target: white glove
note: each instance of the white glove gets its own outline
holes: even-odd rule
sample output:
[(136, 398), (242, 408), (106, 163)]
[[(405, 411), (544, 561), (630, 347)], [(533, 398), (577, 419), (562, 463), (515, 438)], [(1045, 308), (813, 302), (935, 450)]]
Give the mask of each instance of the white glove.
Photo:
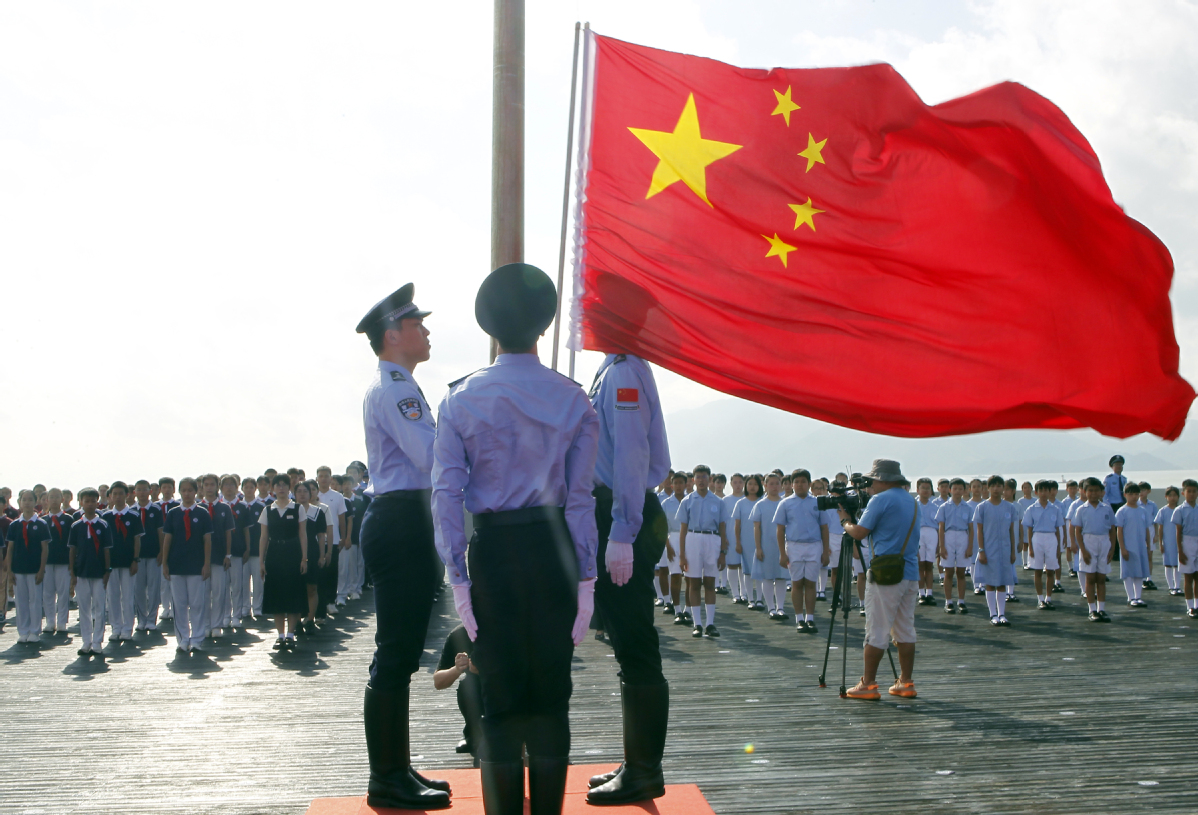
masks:
[(629, 543), (617, 543), (609, 540), (606, 548), (605, 559), (605, 566), (614, 585), (621, 586), (625, 584), (631, 579), (633, 568), (633, 545)]
[(478, 628), (473, 610), (470, 590), (470, 586), (454, 584), (452, 588), (454, 596), (454, 604), (463, 625), (471, 642), (476, 641)]
[(593, 580), (580, 581), (578, 585), (578, 610), (573, 629), (573, 641), (576, 646), (580, 645), (585, 638), (594, 609), (594, 593), (595, 581)]

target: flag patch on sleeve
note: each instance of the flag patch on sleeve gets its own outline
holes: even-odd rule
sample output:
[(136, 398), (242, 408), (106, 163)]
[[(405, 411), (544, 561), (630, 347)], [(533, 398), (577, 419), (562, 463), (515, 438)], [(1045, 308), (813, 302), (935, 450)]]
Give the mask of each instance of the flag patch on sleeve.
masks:
[(639, 409), (639, 390), (635, 388), (618, 388), (616, 394), (616, 409), (621, 410), (635, 410)]

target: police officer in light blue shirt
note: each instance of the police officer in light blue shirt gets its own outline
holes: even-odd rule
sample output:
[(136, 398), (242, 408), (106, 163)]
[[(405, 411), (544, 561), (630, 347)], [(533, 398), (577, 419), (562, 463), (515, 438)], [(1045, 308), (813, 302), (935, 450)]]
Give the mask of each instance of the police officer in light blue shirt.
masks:
[(449, 807), (449, 784), (421, 777), (410, 765), (409, 734), (409, 687), (411, 675), (419, 669), (439, 573), (430, 508), (432, 456), (435, 426), (431, 411), (412, 374), (416, 366), (430, 358), (429, 332), (422, 322), (430, 313), (419, 309), (413, 301), (414, 285), (408, 283), (375, 305), (355, 329), (367, 336), (379, 363), (363, 401), (363, 419), (373, 498), (362, 521), (360, 537), (362, 552), (375, 584), (376, 647), (364, 700), (364, 725), (370, 765), (368, 805), (409, 809), (433, 809)]
[(664, 779), (661, 764), (668, 720), (669, 688), (662, 671), (658, 634), (654, 621), (654, 570), (667, 540), (668, 520), (653, 490), (669, 473), (669, 451), (662, 411), (652, 370), (643, 359), (627, 354), (608, 354), (596, 375), (589, 396), (600, 422), (594, 493), (598, 541), (595, 601), (620, 666), (624, 759), (617, 771), (592, 777), (588, 802), (601, 805), (619, 805), (664, 796)]
[(1107, 475), (1103, 481), (1104, 493), (1103, 501), (1110, 505), (1113, 512), (1117, 512), (1125, 502), (1124, 491), (1129, 479), (1121, 474), (1125, 463), (1124, 456), (1116, 455), (1110, 459), (1109, 464), (1113, 472)]
[[(521, 748), (527, 748), (530, 811), (561, 812), (570, 749), (569, 700), (572, 692), (571, 665), (574, 647), (585, 636), (593, 609), (597, 542), (594, 490), (600, 422), (585, 392), (573, 381), (543, 366), (536, 353), (537, 339), (552, 322), (558, 300), (552, 282), (539, 268), (511, 263), (492, 272), (480, 287), (475, 304), (476, 321), (500, 346), (495, 363), (452, 384), (439, 409), (433, 472), (433, 506), (440, 538), (438, 543), (465, 630), (476, 643), (471, 659), (478, 668), (483, 698), (482, 794), (485, 811), (492, 815), (517, 815), (523, 812), (525, 771)], [(473, 514), (474, 533), (468, 548), (463, 526), (463, 506)], [(639, 482), (642, 495), (653, 482)]]

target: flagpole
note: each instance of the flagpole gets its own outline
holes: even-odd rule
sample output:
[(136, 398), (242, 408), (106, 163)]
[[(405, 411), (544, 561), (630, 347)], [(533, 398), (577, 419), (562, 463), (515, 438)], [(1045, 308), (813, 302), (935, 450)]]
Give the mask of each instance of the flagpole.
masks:
[[(524, 169), (524, 83), (525, 50), (524, 0), (495, 0), (494, 15), (491, 223), (491, 268), (495, 269), (505, 264), (523, 261)], [(493, 337), (490, 341), (490, 361), (494, 362), (497, 352), (497, 344)]]
[[(580, 160), (578, 166), (580, 174), (586, 170), (587, 165), (583, 160), (583, 154), (584, 144), (589, 149), (588, 139), (589, 117), (588, 100), (591, 51), (590, 26), (588, 21), (583, 27), (585, 40), (584, 46), (582, 84), (585, 92), (581, 102), (580, 119)], [(568, 375), (570, 379), (575, 379), (575, 372), (576, 352), (571, 342), (569, 358)], [(577, 256), (574, 263), (578, 263)], [(580, 188), (582, 182), (580, 178)]]
[(558, 371), (561, 314), (563, 298), (564, 271), (569, 203), (570, 177), (572, 166), (572, 153), (578, 64), (580, 23), (576, 21), (574, 35), (568, 132), (561, 223), (558, 273), (557, 278), (557, 309), (555, 317), (553, 337), (552, 366), (554, 371)]

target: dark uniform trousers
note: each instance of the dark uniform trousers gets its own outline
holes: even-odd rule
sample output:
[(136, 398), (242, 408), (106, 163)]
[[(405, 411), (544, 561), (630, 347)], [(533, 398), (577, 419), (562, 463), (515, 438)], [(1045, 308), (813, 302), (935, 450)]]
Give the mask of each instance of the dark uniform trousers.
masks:
[(375, 496), (363, 518), (360, 539), (364, 556), (375, 582), (376, 628), (376, 649), (370, 668), (370, 685), (376, 690), (388, 692), (406, 690), (422, 656), (435, 593), (439, 559), (435, 549), (429, 491), (402, 491)]
[(600, 485), (594, 491), (598, 532), (598, 575), (595, 592), (596, 610), (602, 614), (605, 633), (610, 640), (620, 667), (620, 675), (625, 685), (654, 686), (664, 683), (658, 633), (655, 623), (653, 583), (656, 565), (660, 559), (668, 537), (667, 519), (656, 496), (651, 492), (646, 494), (641, 528), (633, 544), (634, 560), (632, 578), (621, 587), (613, 583), (605, 565), (605, 555), (612, 524), (613, 493), (609, 488)]
[(523, 744), (531, 757), (567, 758), (570, 745), (568, 710), (572, 692), (571, 663), (574, 649), (572, 631), (577, 611), (578, 568), (574, 546), (560, 508), (538, 508), (474, 515), (475, 530), (468, 551), (468, 567), (472, 584), (471, 597), (478, 628), (472, 659), (480, 673), (483, 703), (484, 760), (495, 762), (521, 761)]

